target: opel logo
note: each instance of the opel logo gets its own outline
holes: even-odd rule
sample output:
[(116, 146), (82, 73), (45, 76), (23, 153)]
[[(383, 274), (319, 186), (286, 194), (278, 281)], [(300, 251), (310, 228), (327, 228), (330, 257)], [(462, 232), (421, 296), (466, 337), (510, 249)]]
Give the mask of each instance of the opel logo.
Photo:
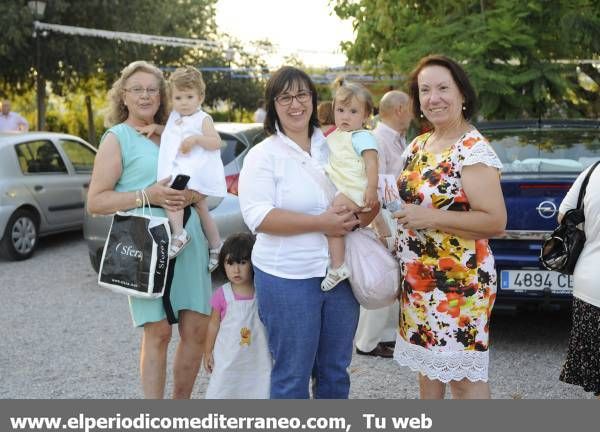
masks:
[(553, 218), (557, 213), (557, 208), (554, 202), (550, 201), (542, 201), (536, 208), (536, 209), (541, 217), (547, 219)]

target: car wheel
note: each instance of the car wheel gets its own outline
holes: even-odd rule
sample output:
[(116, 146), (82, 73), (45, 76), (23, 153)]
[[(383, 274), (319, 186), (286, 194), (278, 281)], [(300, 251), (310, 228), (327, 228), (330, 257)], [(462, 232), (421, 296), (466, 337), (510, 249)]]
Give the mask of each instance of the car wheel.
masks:
[(12, 260), (24, 260), (30, 258), (34, 252), (38, 242), (38, 229), (36, 216), (31, 211), (20, 209), (12, 214), (6, 226), (2, 241), (0, 245), (0, 250), (5, 258)]

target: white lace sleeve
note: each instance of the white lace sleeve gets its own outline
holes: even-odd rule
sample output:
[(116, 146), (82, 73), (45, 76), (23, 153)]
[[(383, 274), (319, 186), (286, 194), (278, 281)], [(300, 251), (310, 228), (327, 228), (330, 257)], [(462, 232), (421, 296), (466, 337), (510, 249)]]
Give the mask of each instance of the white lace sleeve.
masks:
[(490, 145), (484, 140), (478, 140), (473, 146), (470, 150), (469, 154), (465, 158), (463, 162), (463, 166), (473, 165), (478, 163), (482, 163), (486, 165), (500, 169), (502, 168), (502, 163), (497, 155)]

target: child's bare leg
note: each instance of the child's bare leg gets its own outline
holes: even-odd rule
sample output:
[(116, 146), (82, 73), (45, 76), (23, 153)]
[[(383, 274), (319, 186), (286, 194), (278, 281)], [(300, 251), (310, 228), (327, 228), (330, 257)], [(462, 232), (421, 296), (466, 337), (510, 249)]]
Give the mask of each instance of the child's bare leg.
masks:
[(211, 249), (219, 248), (221, 244), (221, 240), (217, 225), (211, 215), (206, 200), (206, 196), (202, 195), (203, 197), (195, 206), (195, 207), (200, 219), (203, 231), (207, 238), (209, 245)]
[[(349, 269), (345, 265), (345, 241), (344, 237), (332, 237), (328, 236), (327, 238), (330, 258), (330, 264), (326, 276), (321, 284), (321, 288), (323, 291), (327, 291), (335, 287), (341, 281), (348, 278), (350, 275)], [(352, 201), (344, 195), (338, 194), (334, 199), (332, 205), (335, 206), (345, 206), (355, 212), (359, 210), (359, 207)]]
[(181, 234), (183, 230), (183, 218), (184, 214), (183, 210), (171, 211), (167, 210), (166, 212), (168, 217), (172, 232), (172, 234), (176, 236)]
[(171, 243), (169, 249), (169, 258), (171, 259), (178, 255), (188, 243), (190, 239), (189, 235), (185, 232), (183, 221), (184, 213), (182, 209), (178, 211), (166, 211), (170, 223), (172, 234), (171, 239)]
[[(330, 267), (333, 269), (337, 269), (344, 263), (345, 257), (345, 241), (344, 237), (327, 237), (328, 243), (330, 259), (331, 263)], [(357, 211), (360, 209), (351, 199), (340, 193), (335, 196), (331, 206), (344, 206), (353, 211)]]

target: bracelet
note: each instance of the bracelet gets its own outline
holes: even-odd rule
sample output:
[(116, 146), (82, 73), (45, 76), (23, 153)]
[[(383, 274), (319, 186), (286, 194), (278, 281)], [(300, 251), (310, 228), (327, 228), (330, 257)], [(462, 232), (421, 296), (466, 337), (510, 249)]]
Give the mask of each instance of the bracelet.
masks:
[(141, 194), (139, 190), (136, 190), (135, 193), (135, 203), (137, 208), (142, 207), (143, 203), (141, 196)]

